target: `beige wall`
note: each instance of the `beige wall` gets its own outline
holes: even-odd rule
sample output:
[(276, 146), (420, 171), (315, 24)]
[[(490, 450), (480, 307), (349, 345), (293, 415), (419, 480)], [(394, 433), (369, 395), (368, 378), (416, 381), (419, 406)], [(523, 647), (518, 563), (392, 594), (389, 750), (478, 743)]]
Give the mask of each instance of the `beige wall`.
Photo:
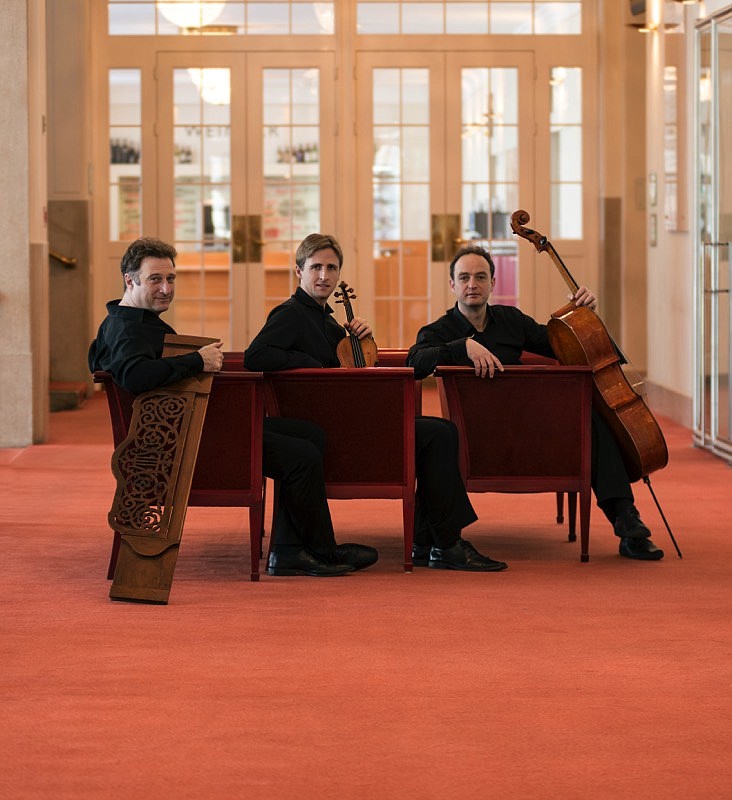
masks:
[(46, 223), (45, 121), (45, 3), (41, 0), (5, 0), (0, 17), (0, 105), (0, 167), (3, 177), (3, 191), (0, 195), (0, 262), (2, 266), (2, 283), (0, 287), (0, 326), (3, 332), (0, 347), (0, 447), (22, 446), (45, 439), (48, 416), (48, 265)]

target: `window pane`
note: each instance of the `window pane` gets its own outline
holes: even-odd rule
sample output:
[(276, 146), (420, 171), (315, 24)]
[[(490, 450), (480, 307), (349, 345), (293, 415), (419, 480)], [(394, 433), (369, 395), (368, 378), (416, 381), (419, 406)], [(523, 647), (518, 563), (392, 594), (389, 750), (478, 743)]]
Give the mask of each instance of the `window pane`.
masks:
[(399, 124), (400, 118), (400, 71), (396, 69), (374, 69), (373, 74), (373, 120), (376, 125), (388, 124), (393, 125)]
[(577, 126), (571, 127), (551, 127), (551, 181), (580, 181), (582, 177), (582, 143), (581, 128)]
[(402, 3), (402, 34), (443, 34), (443, 3)]
[(138, 36), (155, 34), (155, 6), (149, 3), (118, 4), (110, 3), (108, 10), (108, 30), (110, 35), (134, 35)]
[(582, 119), (582, 91), (581, 80), (582, 72), (581, 68), (553, 67), (551, 71), (550, 83), (551, 87), (551, 105), (550, 120), (552, 124), (565, 123), (580, 124)]
[(374, 140), (374, 154), (373, 171), (374, 177), (380, 176), (384, 177), (399, 178), (401, 173), (400, 145), (399, 128), (376, 127), (373, 134)]
[(248, 3), (247, 32), (254, 35), (283, 35), (289, 33), (289, 8), (287, 3)]
[(141, 94), (140, 69), (111, 69), (109, 73), (109, 93), (110, 125), (141, 125), (141, 105), (140, 100)]
[(334, 21), (335, 15), (333, 3), (323, 2), (313, 3), (292, 3), (292, 34), (303, 34), (330, 35), (334, 33)]
[(357, 12), (357, 33), (362, 34), (395, 34), (399, 32), (399, 4), (394, 2), (388, 3), (371, 3), (359, 2)]
[(290, 70), (266, 69), (263, 80), (263, 95), (264, 99), (263, 114), (263, 120), (266, 125), (286, 124), (291, 122), (291, 103)]
[(410, 127), (403, 130), (403, 176), (405, 181), (427, 180), (429, 176), (429, 129), (425, 127)]
[(141, 236), (142, 211), (141, 154), (142, 131), (141, 126), (141, 71), (132, 69), (113, 69), (108, 72), (109, 122), (108, 134), (109, 142), (109, 239), (127, 241)]
[(403, 187), (402, 238), (406, 240), (414, 239), (428, 240), (430, 235), (429, 226), (430, 222), (429, 205), (429, 186), (425, 184), (405, 184)]
[(399, 183), (387, 183), (380, 181), (374, 181), (373, 190), (373, 196), (374, 234), (376, 238), (396, 240), (400, 239), (401, 221), (401, 192)]
[(535, 34), (581, 34), (581, 2), (537, 2), (535, 9)]
[(449, 34), (486, 34), (488, 30), (488, 6), (486, 2), (476, 3), (448, 2), (446, 10), (446, 27), (445, 32)]
[(402, 69), (402, 90), (401, 99), (402, 111), (401, 120), (403, 124), (429, 124), (429, 78), (428, 71), (424, 69)]
[(551, 199), (552, 231), (552, 238), (580, 239), (582, 235), (582, 184), (555, 184), (552, 186)]
[(293, 119), (302, 124), (310, 124), (317, 125), (319, 121), (319, 72), (318, 69), (292, 70)]
[(497, 2), (493, 0), (490, 6), (490, 34), (532, 34), (532, 5), (528, 2)]

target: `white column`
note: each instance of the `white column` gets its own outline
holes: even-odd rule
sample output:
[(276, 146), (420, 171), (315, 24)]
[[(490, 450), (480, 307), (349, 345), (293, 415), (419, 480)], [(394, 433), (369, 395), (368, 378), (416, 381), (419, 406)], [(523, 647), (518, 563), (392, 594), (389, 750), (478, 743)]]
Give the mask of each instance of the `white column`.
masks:
[(48, 415), (48, 270), (46, 219), (45, 68), (45, 3), (41, 0), (5, 0), (0, 17), (0, 105), (0, 170), (3, 176), (3, 190), (0, 194), (0, 408), (0, 447), (19, 447), (43, 440), (46, 434)]

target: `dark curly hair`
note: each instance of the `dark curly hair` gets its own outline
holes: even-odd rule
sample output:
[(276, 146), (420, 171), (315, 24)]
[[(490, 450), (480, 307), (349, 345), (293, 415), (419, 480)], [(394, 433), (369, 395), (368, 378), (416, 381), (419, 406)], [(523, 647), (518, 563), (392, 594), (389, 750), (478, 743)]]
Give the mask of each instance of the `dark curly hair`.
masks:
[(120, 267), (123, 277), (126, 273), (137, 283), (139, 283), (139, 270), (144, 259), (148, 257), (161, 258), (169, 258), (175, 268), (175, 259), (177, 252), (173, 246), (161, 240), (150, 237), (144, 237), (134, 241), (129, 245), (122, 258)]

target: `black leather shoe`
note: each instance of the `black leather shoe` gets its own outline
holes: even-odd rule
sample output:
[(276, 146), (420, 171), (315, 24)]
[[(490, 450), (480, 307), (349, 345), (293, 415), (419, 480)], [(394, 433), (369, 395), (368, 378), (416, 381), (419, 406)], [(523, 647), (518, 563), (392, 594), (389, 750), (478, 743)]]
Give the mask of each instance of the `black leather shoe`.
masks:
[(479, 553), (470, 542), (460, 538), (451, 548), (445, 548), (431, 547), (428, 566), (434, 569), (444, 569), (486, 572), (501, 571), (506, 569), (508, 565), (503, 562), (494, 560)]
[(621, 538), (648, 538), (652, 535), (650, 531), (640, 518), (639, 513), (633, 505), (618, 512), (614, 524), (615, 535)]
[(303, 549), (290, 552), (286, 550), (279, 551), (273, 550), (269, 557), (267, 572), (273, 576), (294, 576), (303, 575), (321, 577), (340, 576), (353, 571), (354, 567), (350, 564), (327, 563), (317, 558)]
[(619, 547), (619, 551), (620, 555), (632, 559), (652, 561), (661, 560), (664, 556), (664, 551), (656, 546), (649, 538), (636, 538), (630, 537), (621, 539)]
[(428, 566), (431, 545), (427, 545), (413, 544), (412, 551), (412, 562), (413, 566), (422, 567)]
[(352, 566), (354, 570), (358, 570), (366, 568), (374, 564), (378, 559), (378, 551), (374, 548), (368, 546), (352, 543), (345, 543), (336, 546), (334, 554), (334, 562), (338, 564), (344, 564)]

